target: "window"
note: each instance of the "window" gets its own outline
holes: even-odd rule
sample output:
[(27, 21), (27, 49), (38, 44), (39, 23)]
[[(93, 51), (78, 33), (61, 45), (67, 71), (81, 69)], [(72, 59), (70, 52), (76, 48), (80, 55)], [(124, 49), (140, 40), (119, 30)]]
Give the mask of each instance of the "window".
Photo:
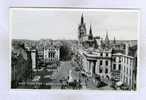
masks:
[(108, 66), (108, 61), (104, 62), (106, 63), (106, 66)]
[(105, 72), (106, 73), (108, 73), (108, 69), (106, 67)]
[(106, 53), (106, 56), (108, 56), (108, 53)]
[(121, 57), (119, 57), (119, 62), (121, 62)]
[(113, 64), (113, 68), (115, 71), (116, 67), (116, 64)]
[(123, 49), (127, 48), (125, 47), (127, 46), (123, 45)]
[(52, 53), (52, 57), (54, 58), (55, 57), (55, 53)]
[(103, 53), (100, 53), (100, 56), (103, 56)]
[(121, 64), (119, 64), (119, 70), (121, 70)]
[(50, 53), (48, 53), (49, 58), (50, 57)]
[(52, 58), (52, 53), (50, 53), (50, 57)]
[(102, 59), (100, 62), (100, 65), (102, 65)]

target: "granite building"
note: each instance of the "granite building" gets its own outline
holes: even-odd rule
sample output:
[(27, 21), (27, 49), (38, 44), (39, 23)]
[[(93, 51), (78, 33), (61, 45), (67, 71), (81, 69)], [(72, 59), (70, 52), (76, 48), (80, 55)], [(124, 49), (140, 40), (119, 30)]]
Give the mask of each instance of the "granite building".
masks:
[(92, 33), (92, 28), (90, 24), (89, 34), (87, 34), (86, 23), (85, 25), (83, 14), (81, 17), (81, 22), (78, 28), (79, 36), (79, 42), (80, 46), (78, 50), (79, 50), (79, 55), (82, 56), (81, 59), (83, 69), (88, 77), (94, 77), (98, 75), (102, 81), (106, 82), (112, 80), (117, 83), (120, 82), (123, 84), (125, 84), (130, 88), (128, 89), (132, 89), (133, 85), (133, 69), (136, 65), (134, 64), (135, 60), (135, 58), (129, 55), (130, 42), (119, 42), (114, 38), (113, 42), (109, 39), (108, 32), (106, 32), (106, 35), (104, 40), (99, 36), (94, 37)]

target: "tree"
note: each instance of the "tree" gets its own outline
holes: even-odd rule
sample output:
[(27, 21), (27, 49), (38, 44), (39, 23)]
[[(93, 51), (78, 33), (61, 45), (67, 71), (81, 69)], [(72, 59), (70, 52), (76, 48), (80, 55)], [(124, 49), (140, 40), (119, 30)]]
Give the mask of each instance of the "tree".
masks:
[(62, 41), (62, 46), (60, 48), (60, 60), (64, 61), (71, 60), (72, 56), (72, 51), (70, 46), (72, 45), (69, 45), (68, 41)]

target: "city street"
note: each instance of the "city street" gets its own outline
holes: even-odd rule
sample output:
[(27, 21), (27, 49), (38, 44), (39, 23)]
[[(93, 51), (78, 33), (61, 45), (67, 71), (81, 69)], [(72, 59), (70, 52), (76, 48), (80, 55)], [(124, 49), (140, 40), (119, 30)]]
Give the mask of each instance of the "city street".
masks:
[[(36, 80), (43, 83), (43, 84), (47, 84), (46, 83), (51, 85), (51, 86), (56, 88), (57, 87), (59, 86), (60, 89), (62, 84), (61, 83), (62, 79), (63, 80), (67, 81), (69, 76), (69, 71), (71, 71), (71, 77), (75, 80), (79, 80), (79, 72), (77, 72), (75, 71), (73, 66), (72, 65), (70, 61), (65, 61), (67, 62), (61, 62), (60, 66), (56, 67), (58, 68), (53, 71), (49, 71), (49, 69), (45, 69), (45, 68), (42, 70), (38, 72), (36, 72), (34, 77), (33, 80)], [(40, 79), (37, 80), (36, 77), (37, 77), (40, 76)]]
[[(77, 65), (79, 64), (75, 63), (73, 65), (71, 61), (63, 61), (65, 62), (61, 62), (59, 66), (53, 71), (49, 71), (49, 69), (45, 68), (42, 70), (38, 72), (36, 72), (36, 75), (35, 75), (33, 80), (37, 80), (38, 82), (42, 82), (42, 84), (46, 84), (44, 86), (44, 88), (48, 87), (48, 88), (52, 87), (51, 88), (59, 89), (64, 85), (68, 86), (69, 76), (72, 80), (73, 83), (76, 80), (81, 85), (81, 89), (90, 89), (94, 90), (92, 89), (102, 90), (106, 89), (107, 90), (112, 90), (114, 89), (109, 86), (110, 85), (105, 85), (97, 88), (97, 84), (99, 84), (99, 82), (97, 79), (96, 81), (94, 77), (91, 77), (83, 76), (80, 70), (75, 70), (80, 67)], [(35, 79), (39, 76), (40, 76), (39, 79)], [(39, 87), (37, 88), (41, 88), (43, 87)]]

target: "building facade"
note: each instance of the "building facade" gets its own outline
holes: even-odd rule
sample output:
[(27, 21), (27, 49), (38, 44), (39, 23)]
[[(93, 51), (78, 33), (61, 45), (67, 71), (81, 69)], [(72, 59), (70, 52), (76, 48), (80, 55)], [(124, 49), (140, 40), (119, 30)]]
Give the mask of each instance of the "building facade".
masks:
[(56, 63), (57, 65), (60, 59), (60, 47), (58, 45), (54, 45), (51, 41), (51, 43), (47, 45), (43, 43), (40, 47), (39, 45), (39, 48), (33, 49), (31, 51), (32, 67), (33, 70), (39, 69), (43, 67), (45, 67), (52, 64), (55, 64)]
[[(110, 41), (108, 35), (108, 33), (106, 33), (106, 36), (104, 41), (102, 41), (102, 40), (99, 36), (95, 37), (94, 37), (92, 33), (92, 28), (90, 24), (89, 34), (85, 33), (87, 34), (81, 35), (82, 33), (79, 28), (79, 36), (82, 36), (80, 37), (79, 38), (79, 43), (82, 45), (79, 50), (80, 51), (79, 53), (82, 57), (83, 68), (86, 72), (88, 75), (89, 76), (93, 76), (98, 75), (102, 78), (100, 79), (108, 79), (108, 81), (111, 77), (111, 65), (112, 49), (110, 47)], [(84, 22), (83, 14), (81, 17), (81, 23)], [(80, 23), (79, 27), (82, 25)]]
[[(88, 76), (93, 77), (97, 75), (101, 77), (99, 78), (104, 81), (110, 80), (114, 80), (116, 82), (122, 82), (122, 84), (126, 84), (129, 88), (130, 89), (132, 89), (133, 83), (133, 68), (136, 66), (134, 62), (135, 62), (134, 57), (128, 55), (129, 53), (129, 45), (127, 42), (123, 43), (117, 43), (114, 37), (114, 41), (110, 41), (109, 37), (108, 36), (108, 32), (106, 32), (106, 35), (104, 40), (99, 36), (94, 37), (92, 33), (92, 29), (90, 24), (89, 34), (86, 33), (86, 27), (84, 21), (83, 14), (81, 17), (81, 23), (79, 26), (79, 42), (81, 46), (79, 48), (79, 53), (81, 60), (83, 69), (87, 75)], [(83, 27), (81, 30), (81, 26)]]
[(49, 46), (48, 48), (44, 48), (44, 59), (45, 63), (47, 63), (59, 61), (60, 56), (60, 52), (59, 47), (55, 46)]
[(99, 74), (101, 78), (101, 79), (105, 79), (109, 80), (111, 77), (111, 66), (112, 62), (111, 64), (112, 50), (110, 49), (108, 50), (97, 50), (98, 55), (97, 62), (97, 66), (96, 64), (97, 70), (97, 74)]

